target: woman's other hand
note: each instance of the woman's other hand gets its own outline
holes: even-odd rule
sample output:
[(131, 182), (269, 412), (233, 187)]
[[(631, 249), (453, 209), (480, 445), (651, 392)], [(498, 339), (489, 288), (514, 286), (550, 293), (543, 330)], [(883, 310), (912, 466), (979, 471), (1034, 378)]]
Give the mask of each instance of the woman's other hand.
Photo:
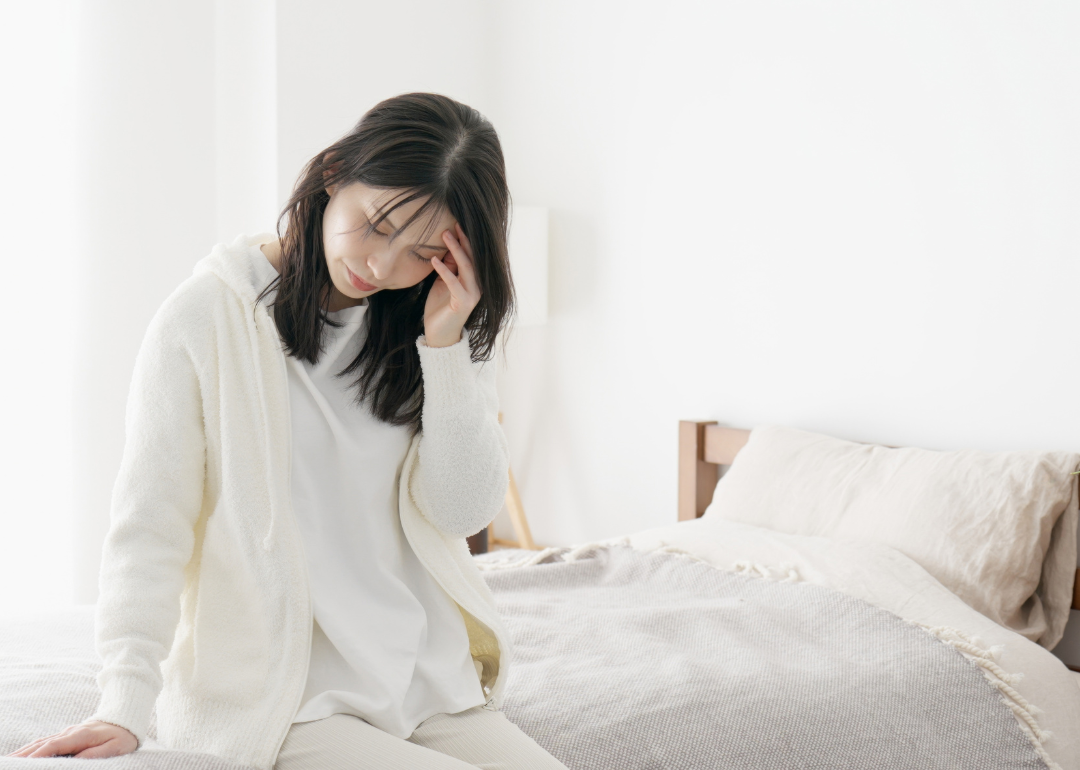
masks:
[(471, 246), (460, 225), (455, 222), (454, 231), (446, 230), (441, 234), (450, 252), (445, 261), (435, 257), (431, 261), (440, 278), (432, 286), (426, 301), (424, 314), (425, 342), (430, 347), (445, 347), (460, 341), (463, 327), (470, 314), (477, 304), (481, 294), (475, 273)]
[(60, 732), (33, 742), (7, 755), (11, 757), (38, 757), (71, 756), (78, 758), (106, 758), (131, 753), (139, 746), (135, 736), (125, 728), (101, 721), (90, 721), (69, 727)]

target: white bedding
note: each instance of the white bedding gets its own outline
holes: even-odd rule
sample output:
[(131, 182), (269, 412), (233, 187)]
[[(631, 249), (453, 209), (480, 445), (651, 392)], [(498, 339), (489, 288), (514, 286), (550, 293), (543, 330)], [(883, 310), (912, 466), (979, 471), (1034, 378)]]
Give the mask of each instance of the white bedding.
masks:
[(670, 544), (725, 570), (746, 569), (747, 564), (784, 573), (794, 569), (802, 580), (842, 591), (909, 620), (929, 626), (946, 626), (978, 639), (983, 648), (1002, 647), (997, 662), (1009, 674), (1024, 675), (1014, 686), (1023, 698), (1041, 710), (1037, 718), (1040, 727), (1052, 734), (1042, 742), (1047, 753), (1064, 770), (1080, 770), (1080, 679), (1046, 649), (997, 624), (968, 606), (912, 560), (890, 547), (827, 538), (789, 535), (750, 525), (718, 519), (699, 519), (665, 527), (650, 529), (604, 541), (625, 543), (641, 549)]

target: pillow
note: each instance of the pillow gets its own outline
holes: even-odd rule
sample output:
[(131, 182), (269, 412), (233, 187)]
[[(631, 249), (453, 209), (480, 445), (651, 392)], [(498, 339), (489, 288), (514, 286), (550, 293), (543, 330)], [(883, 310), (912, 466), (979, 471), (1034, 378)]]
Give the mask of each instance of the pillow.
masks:
[(996, 622), (1050, 649), (1061, 639), (1069, 615), (1077, 558), (1077, 485), (1080, 454), (1063, 452), (985, 452), (970, 450), (945, 452), (861, 444), (789, 428), (771, 426), (756, 428), (716, 486), (714, 499), (703, 515), (767, 527), (782, 532), (881, 543), (905, 553), (970, 606)]

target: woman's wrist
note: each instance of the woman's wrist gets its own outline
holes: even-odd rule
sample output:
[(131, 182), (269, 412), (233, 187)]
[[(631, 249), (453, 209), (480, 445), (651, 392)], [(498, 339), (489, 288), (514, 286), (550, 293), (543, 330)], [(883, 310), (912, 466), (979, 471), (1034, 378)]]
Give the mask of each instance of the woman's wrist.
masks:
[(460, 329), (453, 335), (446, 334), (440, 335), (429, 335), (426, 333), (420, 338), (423, 344), (428, 347), (437, 348), (449, 347), (461, 341), (463, 336)]

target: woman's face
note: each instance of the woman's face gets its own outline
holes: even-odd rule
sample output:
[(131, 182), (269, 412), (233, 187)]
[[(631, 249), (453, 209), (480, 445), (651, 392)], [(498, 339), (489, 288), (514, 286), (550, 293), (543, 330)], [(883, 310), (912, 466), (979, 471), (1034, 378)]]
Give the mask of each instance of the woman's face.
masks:
[[(433, 214), (436, 218), (435, 228), (425, 227), (431, 221), (427, 215), (422, 216), (403, 231), (398, 228), (424, 203), (422, 198), (402, 205), (389, 214), (374, 232), (369, 234), (369, 222), (373, 222), (381, 206), (399, 196), (403, 191), (369, 187), (357, 181), (343, 186), (334, 185), (327, 188), (330, 198), (323, 216), (323, 239), (326, 261), (334, 287), (344, 296), (357, 301), (384, 289), (402, 289), (416, 285), (434, 270), (430, 259), (436, 255), (452, 267), (452, 259), (442, 237), (444, 231), (453, 229), (456, 220), (445, 210)], [(426, 239), (420, 240), (425, 229), (429, 234)]]

